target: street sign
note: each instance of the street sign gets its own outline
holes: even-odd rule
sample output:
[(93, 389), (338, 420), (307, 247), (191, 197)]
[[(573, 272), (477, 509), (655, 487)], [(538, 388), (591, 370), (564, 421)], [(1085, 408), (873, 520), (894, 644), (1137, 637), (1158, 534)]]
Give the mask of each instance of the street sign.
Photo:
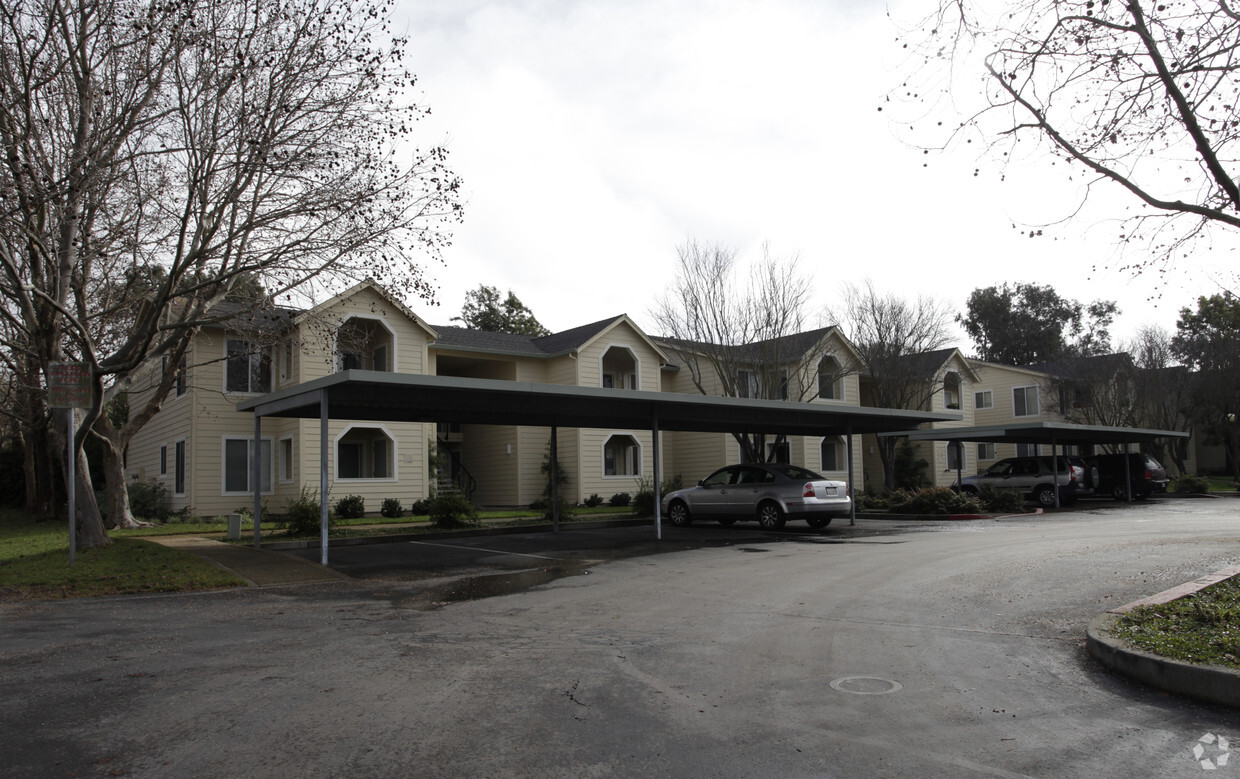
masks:
[(84, 363), (54, 362), (49, 365), (48, 385), (49, 393), (49, 405), (53, 408), (90, 408), (93, 398), (90, 366)]

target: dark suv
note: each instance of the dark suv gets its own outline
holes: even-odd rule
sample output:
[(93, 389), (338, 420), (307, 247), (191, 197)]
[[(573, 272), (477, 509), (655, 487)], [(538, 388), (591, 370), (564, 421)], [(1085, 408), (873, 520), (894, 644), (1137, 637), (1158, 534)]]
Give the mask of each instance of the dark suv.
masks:
[(1142, 453), (1096, 455), (1086, 459), (1090, 464), (1098, 469), (1099, 483), (1097, 490), (1098, 494), (1110, 494), (1115, 500), (1126, 501), (1128, 485), (1125, 479), (1124, 470), (1124, 463), (1127, 459), (1133, 498), (1139, 500), (1147, 499), (1151, 493), (1167, 491), (1168, 478), (1164, 467), (1152, 456)]
[(1056, 483), (1058, 484), (1060, 504), (1067, 505), (1081, 495), (1092, 493), (1097, 481), (1097, 474), (1081, 457), (1060, 455), (1055, 463), (1050, 456), (1035, 456), (1008, 458), (996, 462), (983, 473), (963, 477), (962, 491), (975, 493), (983, 486), (1018, 490), (1027, 498), (1044, 507), (1056, 506)]

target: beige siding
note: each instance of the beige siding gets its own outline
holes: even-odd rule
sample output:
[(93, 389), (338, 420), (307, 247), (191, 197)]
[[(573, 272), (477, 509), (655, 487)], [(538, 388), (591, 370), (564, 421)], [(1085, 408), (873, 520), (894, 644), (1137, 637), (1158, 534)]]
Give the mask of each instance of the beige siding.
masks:
[(522, 460), (522, 451), (520, 443), (520, 429), (515, 426), (491, 425), (462, 425), (461, 461), (477, 481), (476, 502), (484, 506), (506, 506), (518, 504), (520, 467)]

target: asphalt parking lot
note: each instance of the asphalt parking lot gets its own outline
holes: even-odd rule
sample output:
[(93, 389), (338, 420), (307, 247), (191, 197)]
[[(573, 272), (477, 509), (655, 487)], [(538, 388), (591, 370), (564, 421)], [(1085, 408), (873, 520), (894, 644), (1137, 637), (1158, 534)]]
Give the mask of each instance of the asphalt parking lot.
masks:
[[(1145, 689), (1106, 672), (1084, 652), (1084, 627), (1094, 614), (1240, 561), (1237, 503), (1168, 500), (994, 521), (834, 525), (825, 533), (766, 534), (749, 527), (669, 529), (658, 543), (649, 527), (489, 538), (332, 550), (333, 564), (374, 578), (196, 594), (0, 606), (0, 712), (6, 776), (308, 776), (1062, 776), (1167, 777), (1229, 771), (1227, 743), (1240, 736), (1240, 714)], [(479, 597), (437, 592), (451, 582), (575, 566), (571, 573)]]

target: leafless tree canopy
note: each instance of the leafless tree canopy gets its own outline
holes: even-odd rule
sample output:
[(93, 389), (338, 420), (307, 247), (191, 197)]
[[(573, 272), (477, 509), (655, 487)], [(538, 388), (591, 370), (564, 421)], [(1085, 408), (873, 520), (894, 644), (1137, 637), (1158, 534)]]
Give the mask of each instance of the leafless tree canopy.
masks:
[[(1092, 187), (1099, 182), (1116, 183), (1144, 205), (1123, 223), (1117, 238), (1121, 245), (1135, 242), (1165, 261), (1184, 254), (1215, 225), (1240, 228), (1240, 187), (1237, 183), (1240, 130), (1240, 104), (1237, 51), (1240, 40), (1240, 18), (1228, 3), (1217, 0), (1150, 2), (1146, 0), (1026, 0), (1003, 4), (941, 0), (937, 12), (908, 34), (906, 43), (917, 55), (913, 67), (924, 73), (950, 73), (947, 89), (955, 106), (969, 104), (972, 78), (981, 77), (982, 108), (959, 122), (947, 122), (956, 141), (980, 139), (1007, 160), (1025, 143), (1042, 144)], [(914, 76), (895, 99), (932, 102), (939, 92)], [(925, 147), (949, 142), (922, 137)], [(980, 72), (971, 66), (981, 51)], [(1128, 267), (1139, 271), (1143, 259)]]
[[(145, 360), (177, 349), (189, 330), (211, 321), (211, 310), (244, 278), (255, 278), (275, 299), (372, 277), (404, 297), (430, 295), (421, 263), (439, 253), (459, 212), (457, 179), (444, 167), (444, 149), (416, 150), (409, 133), (425, 109), (408, 101), (414, 80), (401, 64), (405, 44), (386, 30), (390, 6), (382, 0), (340, 3), (324, 0), (0, 0), (0, 268), (0, 315), (7, 319), (3, 349), (26, 369), (22, 377), (36, 389), (49, 361), (67, 358), (90, 363), (99, 390), (107, 377), (122, 378)], [(99, 414), (99, 404), (88, 412), (79, 440)]]
[[(741, 278), (736, 250), (717, 244), (704, 244), (691, 240), (679, 246), (676, 279), (651, 313), (665, 346), (676, 354), (700, 393), (713, 395), (803, 401), (818, 395), (820, 363), (826, 352), (828, 328), (810, 328), (809, 318), (813, 289), (811, 280), (800, 272), (796, 258), (777, 259), (764, 247), (763, 257)], [(776, 436), (769, 448), (764, 436), (736, 436), (747, 459), (762, 463), (784, 440)]]
[[(953, 319), (945, 304), (926, 297), (910, 302), (897, 296), (878, 291), (868, 279), (863, 285), (846, 284), (841, 309), (834, 312), (835, 319), (844, 327), (859, 356), (855, 370), (863, 370), (870, 405), (884, 408), (927, 409), (932, 398), (944, 390), (944, 382), (940, 371), (947, 357), (939, 352), (951, 342), (950, 324)], [(894, 486), (893, 466), (898, 442), (895, 437), (879, 438), (879, 451), (888, 488)]]

